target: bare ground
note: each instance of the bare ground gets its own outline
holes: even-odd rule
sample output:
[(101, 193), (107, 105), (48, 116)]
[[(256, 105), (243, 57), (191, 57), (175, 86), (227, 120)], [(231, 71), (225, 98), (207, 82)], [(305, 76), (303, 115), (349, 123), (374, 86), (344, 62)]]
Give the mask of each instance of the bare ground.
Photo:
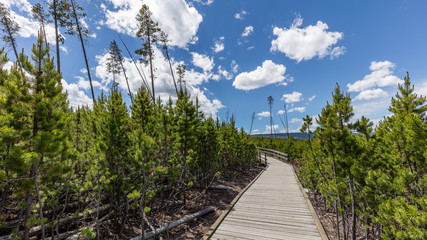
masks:
[[(204, 215), (172, 229), (165, 233), (161, 234), (161, 238), (174, 240), (187, 239), (202, 239), (204, 235), (222, 213), (229, 205), (238, 193), (242, 190), (261, 172), (262, 168), (258, 167), (247, 170), (220, 175), (220, 177), (211, 184), (216, 185), (227, 186), (227, 190), (209, 190), (197, 188), (192, 188), (188, 193), (188, 199), (186, 205), (174, 207), (167, 210), (160, 211), (148, 216), (148, 218), (157, 220), (157, 224), (151, 223), (156, 227), (160, 227), (169, 223), (180, 219), (186, 216), (197, 212), (211, 206), (215, 206), (215, 211)], [(121, 239), (129, 239), (141, 233), (139, 223), (134, 218), (130, 220), (132, 227), (124, 231)], [(110, 232), (108, 233), (104, 232), (102, 238), (105, 239), (119, 239), (117, 234)]]

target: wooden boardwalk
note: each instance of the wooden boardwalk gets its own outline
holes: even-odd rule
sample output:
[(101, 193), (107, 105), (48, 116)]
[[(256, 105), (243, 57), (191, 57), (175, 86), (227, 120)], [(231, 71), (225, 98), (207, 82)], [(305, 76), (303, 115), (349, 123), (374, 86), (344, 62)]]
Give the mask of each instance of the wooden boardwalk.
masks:
[(237, 239), (243, 239), (247, 240), (258, 239), (267, 239), (271, 240), (286, 239), (295, 239), (299, 240), (308, 239), (327, 239), (323, 229), (317, 219), (317, 216), (312, 215), (312, 207), (308, 204), (291, 166), (273, 158), (268, 157), (269, 168), (250, 186), (237, 202), (216, 230), (210, 239), (222, 240)]

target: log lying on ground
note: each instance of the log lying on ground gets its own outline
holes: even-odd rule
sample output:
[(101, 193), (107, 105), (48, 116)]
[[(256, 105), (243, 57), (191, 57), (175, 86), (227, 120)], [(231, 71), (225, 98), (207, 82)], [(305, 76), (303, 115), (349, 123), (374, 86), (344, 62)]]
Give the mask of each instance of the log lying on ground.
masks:
[(226, 190), (230, 189), (226, 186), (222, 185), (211, 185), (213, 186), (209, 186), (208, 189), (209, 190)]
[(205, 209), (193, 214), (185, 216), (185, 217), (173, 222), (166, 225), (162, 227), (158, 228), (154, 231), (144, 234), (144, 236), (140, 236), (130, 239), (133, 240), (137, 240), (148, 239), (152, 237), (154, 237), (168, 230), (178, 226), (191, 220), (198, 217), (210, 212), (214, 211), (214, 207), (210, 206)]
[[(81, 213), (77, 216), (72, 215), (58, 220), (57, 225), (62, 225), (66, 223), (74, 221), (83, 217), (86, 215), (90, 215), (94, 213), (96, 213), (96, 209), (91, 209), (93, 210), (90, 210), (85, 213)], [(29, 236), (31, 237), (39, 234), (42, 230), (42, 225), (38, 226), (37, 226), (30, 228), (29, 232)], [(0, 237), (0, 240), (4, 239), (5, 240), (11, 240), (15, 236), (15, 234), (11, 234), (9, 235)], [(100, 209), (100, 213), (108, 209), (110, 205), (106, 205)], [(23, 230), (19, 232), (16, 235), (17, 236), (23, 236), (24, 232)], [(48, 229), (50, 228), (46, 225), (50, 222), (46, 223), (45, 224), (45, 228)]]

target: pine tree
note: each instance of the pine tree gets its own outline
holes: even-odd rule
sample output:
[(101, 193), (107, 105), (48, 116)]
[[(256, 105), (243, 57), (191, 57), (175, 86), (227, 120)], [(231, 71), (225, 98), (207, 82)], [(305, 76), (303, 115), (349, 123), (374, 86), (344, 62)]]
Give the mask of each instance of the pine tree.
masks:
[(159, 27), (157, 22), (155, 22), (151, 19), (152, 14), (148, 6), (144, 4), (140, 10), (136, 18), (139, 24), (138, 29), (136, 35), (142, 39), (143, 43), (143, 47), (135, 51), (135, 53), (141, 55), (141, 60), (145, 63), (149, 63), (150, 67), (150, 73), (152, 88), (152, 93), (153, 103), (155, 103), (156, 96), (155, 95), (154, 78), (155, 80), (154, 71), (153, 60), (154, 54), (153, 52), (154, 46), (158, 40), (158, 36), (157, 35), (160, 31)]
[(32, 6), (31, 13), (34, 19), (35, 18), (40, 23), (43, 34), (45, 39), (44, 40), (46, 45), (48, 44), (46, 32), (45, 28), (45, 24), (49, 23), (49, 18), (48, 20), (49, 14), (46, 13), (44, 8), (40, 3), (36, 3), (36, 4)]
[[(14, 53), (15, 53), (16, 60), (17, 62), (19, 58), (19, 56), (17, 50), (16, 40), (15, 35), (19, 32), (20, 26), (15, 22), (11, 16), (9, 11), (2, 2), (1, 4), (0, 2), (0, 22), (2, 26), (1, 30), (3, 33), (2, 39), (5, 44), (13, 48)], [(18, 67), (19, 65), (20, 67), (20, 63), (18, 62)]]
[(128, 90), (128, 94), (131, 100), (132, 101), (133, 101), (133, 97), (130, 88), (128, 79), (123, 64), (123, 59), (120, 48), (118, 46), (114, 39), (110, 44), (109, 55), (110, 53), (109, 59), (108, 57), (109, 63), (107, 63), (107, 71), (111, 73), (113, 73), (113, 79), (115, 82), (115, 74), (119, 74), (123, 72), (127, 86)]
[[(20, 60), (25, 71), (34, 76), (34, 78), (28, 78), (21, 74), (12, 71), (14, 77), (10, 77), (5, 81), (6, 91), (6, 102), (9, 102), (10, 107), (5, 110), (13, 116), (18, 118), (15, 123), (18, 130), (15, 141), (10, 143), (10, 149), (14, 151), (6, 157), (6, 162), (13, 160), (22, 163), (18, 169), (12, 169), (19, 176), (27, 175), (30, 179), (21, 181), (21, 185), (25, 191), (25, 198), (24, 235), (24, 239), (29, 239), (29, 228), (30, 222), (34, 222), (36, 216), (31, 216), (31, 210), (33, 207), (32, 197), (34, 189), (37, 197), (39, 210), (39, 221), (43, 224), (43, 205), (39, 183), (39, 178), (48, 177), (43, 175), (54, 174), (48, 170), (54, 168), (59, 169), (62, 152), (67, 140), (67, 134), (64, 133), (64, 128), (68, 121), (66, 94), (62, 93), (62, 88), (60, 84), (61, 76), (55, 69), (53, 61), (49, 56), (49, 49), (45, 46), (43, 34), (40, 32), (37, 42), (33, 47), (33, 64), (23, 55), (20, 56)], [(19, 129), (23, 130), (19, 135)], [(43, 235), (45, 234), (43, 226)]]
[[(109, 173), (110, 183), (108, 194), (109, 199), (114, 211), (114, 218), (117, 224), (120, 218), (122, 223), (126, 222), (127, 210), (125, 207), (127, 204), (127, 196), (131, 191), (133, 163), (131, 156), (130, 121), (126, 106), (119, 91), (114, 84), (107, 102), (107, 108), (105, 114), (105, 125), (103, 129), (103, 140), (106, 145), (105, 153), (106, 159), (106, 167)], [(124, 229), (121, 226), (120, 232)]]

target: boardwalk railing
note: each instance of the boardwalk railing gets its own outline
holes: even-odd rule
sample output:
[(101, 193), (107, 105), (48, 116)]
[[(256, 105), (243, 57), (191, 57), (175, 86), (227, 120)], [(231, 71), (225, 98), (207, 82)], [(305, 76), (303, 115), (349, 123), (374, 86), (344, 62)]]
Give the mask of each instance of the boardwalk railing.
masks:
[[(260, 151), (260, 155), (259, 157), (262, 162), (263, 158), (265, 162), (266, 160), (266, 156), (270, 156), (278, 159), (282, 161), (287, 163), (288, 161), (288, 154), (280, 152), (281, 151), (272, 150), (274, 149), (269, 149), (265, 148), (257, 147)], [(264, 159), (263, 157), (264, 155)]]

